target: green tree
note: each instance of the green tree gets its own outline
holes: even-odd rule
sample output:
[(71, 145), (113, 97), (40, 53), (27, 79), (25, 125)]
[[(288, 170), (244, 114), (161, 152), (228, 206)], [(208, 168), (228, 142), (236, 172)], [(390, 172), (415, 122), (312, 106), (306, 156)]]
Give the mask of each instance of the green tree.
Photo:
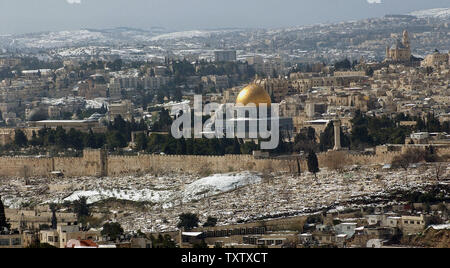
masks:
[(116, 72), (122, 70), (123, 62), (121, 59), (117, 59), (112, 62), (109, 62), (107, 65), (108, 68), (112, 70), (110, 71)]
[(208, 217), (208, 218), (204, 225), (202, 226), (205, 227), (215, 227), (217, 224), (217, 220), (218, 222), (217, 218), (212, 217)]
[(435, 116), (433, 113), (428, 113), (426, 123), (426, 127), (428, 132), (440, 132), (441, 130), (441, 126), (440, 122)]
[(310, 128), (305, 128), (301, 130), (299, 134), (295, 137), (294, 142), (294, 151), (297, 152), (302, 152), (300, 151), (308, 152), (317, 149), (316, 135), (315, 130), (314, 128), (308, 127)]
[(18, 129), (16, 130), (15, 131), (14, 144), (19, 147), (26, 147), (28, 143), (28, 140), (25, 134), (22, 130)]
[(68, 143), (70, 146), (70, 147), (78, 150), (82, 150), (84, 145), (84, 140), (83, 133), (72, 128), (71, 128), (68, 133), (67, 136)]
[(32, 137), (30, 141), (30, 145), (33, 146), (35, 146), (42, 145), (40, 141), (37, 136), (36, 132), (33, 129), (32, 133)]
[(330, 122), (327, 126), (323, 133), (320, 136), (320, 141), (319, 145), (320, 149), (322, 152), (332, 149), (334, 146), (334, 126), (333, 122)]
[(146, 137), (145, 133), (139, 133), (136, 138), (136, 150), (141, 151), (143, 151), (147, 149), (148, 140), (147, 139), (147, 135)]
[(86, 135), (84, 142), (84, 147), (93, 149), (97, 149), (97, 142), (96, 137), (92, 130), (93, 129), (90, 129), (88, 135)]
[(52, 204), (51, 206), (50, 204), (50, 208), (52, 212), (52, 218), (51, 220), (52, 226), (51, 226), (53, 230), (56, 230), (57, 228), (57, 224), (56, 209), (56, 205)]
[(101, 233), (103, 236), (107, 236), (112, 240), (114, 241), (118, 239), (124, 234), (124, 230), (123, 229), (119, 223), (105, 223), (103, 226), (103, 231), (102, 229)]
[(0, 197), (0, 231), (5, 228), (8, 229), (10, 228), (10, 225), (7, 223), (6, 218), (4, 207), (1, 196)]
[(123, 148), (127, 146), (127, 143), (125, 137), (118, 131), (112, 131), (107, 134), (106, 141), (110, 149), (116, 149)]
[(83, 196), (77, 200), (73, 202), (74, 211), (77, 215), (79, 221), (81, 222), (85, 219), (90, 216), (90, 211), (89, 207), (87, 203), (87, 198)]
[(352, 64), (348, 58), (345, 59), (340, 61), (339, 61), (335, 63), (335, 69), (338, 70), (350, 70), (352, 68)]
[(309, 154), (307, 159), (308, 169), (309, 172), (313, 173), (317, 180), (317, 173), (320, 171), (319, 166), (318, 159), (316, 153), (313, 151), (312, 150)]
[(193, 247), (195, 249), (207, 249), (209, 248), (207, 243), (206, 243), (204, 239), (198, 244), (194, 244)]
[(57, 146), (61, 148), (67, 148), (68, 146), (68, 137), (65, 130), (62, 127), (58, 126), (55, 133), (55, 141)]
[(198, 227), (199, 221), (199, 219), (197, 215), (190, 213), (184, 213), (186, 214), (181, 214), (179, 217), (179, 222), (177, 226), (177, 227), (181, 229), (182, 228), (188, 231), (193, 229), (194, 228)]
[(36, 242), (38, 243), (33, 243), (28, 246), (27, 248), (32, 249), (54, 249), (58, 248), (47, 243), (42, 243)]
[(177, 248), (177, 246), (174, 240), (168, 235), (163, 236), (160, 234), (156, 239), (152, 236), (151, 235), (151, 240), (154, 248)]
[(241, 153), (249, 155), (253, 153), (253, 151), (259, 150), (258, 149), (258, 147), (254, 141), (250, 141), (252, 142), (247, 142), (241, 145)]

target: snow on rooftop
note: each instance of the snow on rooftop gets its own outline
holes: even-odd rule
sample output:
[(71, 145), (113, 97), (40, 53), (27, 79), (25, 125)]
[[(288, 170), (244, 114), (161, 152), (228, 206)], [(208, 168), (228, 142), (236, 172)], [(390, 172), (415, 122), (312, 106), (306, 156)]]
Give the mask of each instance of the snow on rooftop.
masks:
[(59, 123), (63, 124), (68, 123), (86, 123), (91, 121), (87, 120), (44, 120), (42, 121), (38, 121), (38, 123)]
[(201, 235), (203, 233), (201, 232), (183, 232), (182, 235), (184, 236), (197, 237)]
[(313, 121), (308, 121), (305, 123), (314, 124), (327, 124), (331, 121), (329, 120), (311, 120)]

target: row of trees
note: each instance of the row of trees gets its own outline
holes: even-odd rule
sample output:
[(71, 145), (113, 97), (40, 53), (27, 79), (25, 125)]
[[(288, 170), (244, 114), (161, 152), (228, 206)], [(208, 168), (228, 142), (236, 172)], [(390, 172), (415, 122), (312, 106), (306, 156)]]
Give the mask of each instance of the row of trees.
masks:
[(410, 149), (405, 152), (404, 153), (393, 158), (392, 163), (391, 162), (393, 168), (401, 168), (405, 170), (405, 171), (409, 169), (411, 165), (418, 163), (424, 162), (429, 163), (434, 163), (434, 172), (435, 178), (438, 182), (440, 180), (442, 175), (445, 174), (446, 165), (442, 163), (448, 161), (449, 157), (448, 155), (444, 156), (439, 156), (436, 152), (435, 148), (433, 146), (429, 146), (424, 149)]
[[(192, 213), (185, 213), (180, 215), (179, 216), (179, 222), (177, 226), (178, 228), (183, 229), (187, 231), (189, 231), (195, 228), (199, 227), (199, 219), (197, 215)], [(215, 227), (217, 223), (217, 218), (212, 217), (208, 217), (207, 221), (203, 224), (203, 227)]]
[[(341, 130), (341, 145), (346, 148), (357, 150), (361, 150), (365, 148), (386, 144), (404, 144), (407, 137), (414, 131), (441, 132), (445, 132), (450, 133), (449, 122), (445, 122), (441, 124), (439, 120), (431, 113), (427, 115), (425, 119), (418, 117), (412, 117), (400, 114), (392, 118), (385, 116), (379, 117), (371, 116), (367, 116), (358, 110), (352, 120), (352, 133), (346, 134)], [(306, 151), (304, 152), (315, 151), (328, 151), (334, 147), (334, 127), (333, 122), (330, 122), (324, 131), (319, 137), (319, 143), (316, 142), (317, 136), (313, 128), (303, 128), (295, 138), (293, 146), (295, 152)], [(402, 126), (399, 124), (403, 121), (416, 121), (416, 127)]]
[(390, 118), (386, 116), (380, 117), (371, 117), (365, 115), (359, 111), (357, 111), (355, 116), (352, 121), (352, 132), (350, 136), (350, 146), (354, 149), (358, 149), (390, 143), (391, 144), (404, 144), (407, 136), (411, 134), (414, 128), (398, 125), (402, 121), (409, 121), (413, 119), (407, 117), (402, 114), (398, 115), (394, 118)]
[[(144, 151), (150, 153), (163, 153), (173, 155), (214, 155), (237, 154), (250, 154), (260, 147), (254, 142), (246, 142), (236, 139), (175, 139), (171, 135), (153, 134), (149, 137), (145, 133), (149, 126), (143, 121), (137, 123), (133, 121), (129, 122), (118, 116), (114, 121), (109, 123), (106, 133), (95, 133), (91, 131), (84, 133), (73, 129), (66, 131), (60, 127), (53, 129), (44, 128), (33, 134), (30, 141), (22, 130), (16, 130), (14, 144), (21, 148), (29, 146), (48, 147), (55, 147), (61, 149), (72, 148), (78, 150), (86, 148), (107, 148), (111, 150), (116, 150), (126, 147), (131, 140), (132, 132), (142, 131), (135, 139), (137, 151)], [(341, 146), (357, 150), (384, 144), (404, 144), (406, 139), (413, 131), (450, 132), (448, 121), (442, 124), (432, 114), (428, 114), (426, 119), (414, 118), (400, 114), (392, 118), (386, 116), (380, 117), (368, 116), (357, 110), (352, 122), (352, 132), (347, 135), (341, 130)], [(286, 142), (282, 135), (280, 135), (279, 146), (270, 153), (278, 155), (312, 151), (321, 152), (328, 151), (334, 147), (334, 129), (333, 122), (330, 122), (317, 141), (317, 134), (313, 128), (302, 129), (296, 136), (293, 142)], [(169, 132), (173, 121), (168, 111), (164, 109), (160, 112), (159, 120), (152, 125), (151, 132)], [(400, 121), (414, 121), (418, 124), (414, 127), (400, 126)]]
[(250, 154), (259, 148), (257, 144), (253, 142), (240, 143), (238, 139), (205, 139), (207, 138), (199, 139), (174, 139), (171, 135), (153, 134), (149, 137), (143, 133), (137, 135), (136, 140), (136, 149), (139, 151), (144, 151), (148, 153), (164, 153), (170, 155), (214, 155), (237, 154)]
[(82, 132), (74, 129), (67, 131), (61, 127), (57, 127), (56, 129), (46, 128), (41, 129), (36, 132), (33, 131), (31, 139), (28, 139), (25, 133), (19, 129), (15, 131), (14, 144), (20, 148), (24, 148), (29, 146), (49, 148), (50, 147), (55, 147), (61, 150), (69, 148), (77, 150), (82, 150), (85, 148), (90, 148), (97, 149), (106, 147), (111, 150), (118, 149), (126, 147), (131, 140), (131, 134), (135, 131), (142, 131), (147, 130), (148, 127), (144, 121), (137, 123), (133, 121), (129, 122), (118, 116), (114, 121), (108, 124), (107, 131), (106, 133), (95, 133), (91, 130), (87, 133)]

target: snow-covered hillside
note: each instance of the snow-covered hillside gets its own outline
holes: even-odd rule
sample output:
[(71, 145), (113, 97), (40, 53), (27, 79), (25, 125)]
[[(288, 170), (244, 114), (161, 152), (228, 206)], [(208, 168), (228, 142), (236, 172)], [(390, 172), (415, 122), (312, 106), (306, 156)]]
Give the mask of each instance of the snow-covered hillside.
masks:
[(225, 31), (203, 31), (195, 30), (193, 31), (186, 31), (169, 33), (156, 36), (152, 38), (152, 41), (168, 40), (185, 39), (193, 38), (198, 37), (208, 37), (212, 35), (210, 34), (218, 34), (227, 32)]
[(203, 178), (185, 186), (184, 190), (178, 191), (151, 189), (105, 189), (99, 188), (82, 191), (75, 191), (69, 196), (61, 200), (52, 200), (56, 202), (73, 201), (77, 200), (81, 197), (87, 197), (87, 203), (91, 204), (112, 198), (121, 200), (156, 203), (161, 204), (165, 207), (170, 207), (174, 201), (180, 197), (185, 203), (224, 193), (250, 185), (260, 183), (262, 180), (260, 176), (256, 174), (248, 172), (236, 173), (218, 174)]
[(218, 194), (231, 191), (243, 187), (261, 182), (262, 180), (260, 176), (249, 172), (243, 172), (245, 173), (232, 174), (234, 173), (224, 174), (219, 174), (204, 178), (194, 182), (186, 187), (183, 193), (183, 198), (185, 202), (196, 200)]
[(430, 18), (428, 17), (437, 18), (450, 18), (450, 8), (435, 8), (437, 9), (432, 9), (417, 11), (410, 13), (409, 15), (415, 16), (419, 18)]
[[(0, 44), (7, 47), (37, 49), (47, 49), (71, 47), (94, 45), (108, 45), (124, 43), (143, 42), (149, 42), (152, 38), (166, 32), (158, 31), (147, 31), (134, 29), (120, 28), (115, 29), (103, 30), (88, 29), (67, 31), (49, 32), (34, 33), (17, 35), (6, 35), (0, 36)], [(85, 53), (90, 54), (90, 50)]]

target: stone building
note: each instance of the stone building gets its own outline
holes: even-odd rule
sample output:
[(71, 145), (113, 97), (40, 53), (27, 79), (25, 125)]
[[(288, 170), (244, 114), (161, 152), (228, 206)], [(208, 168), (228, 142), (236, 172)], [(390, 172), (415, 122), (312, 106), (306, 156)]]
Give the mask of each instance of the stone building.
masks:
[(79, 131), (87, 133), (91, 130), (95, 133), (102, 133), (106, 132), (106, 128), (100, 124), (98, 120), (92, 120), (45, 120), (41, 121), (29, 122), (30, 127), (34, 129), (50, 128), (55, 129), (58, 127), (61, 127), (67, 131), (70, 131), (72, 128)]
[(40, 231), (39, 238), (42, 243), (46, 243), (58, 248), (65, 248), (70, 240), (75, 239), (90, 240), (101, 241), (102, 239), (100, 231), (81, 231), (78, 225), (64, 225), (62, 226), (58, 226), (56, 230), (46, 230)]
[(131, 121), (133, 116), (133, 105), (130, 100), (122, 100), (121, 102), (111, 103), (108, 108), (108, 116), (111, 121), (115, 119), (116, 117), (120, 115), (124, 120)]
[(440, 53), (440, 52), (436, 50), (433, 54), (427, 55), (421, 64), (424, 67), (435, 67), (443, 65), (448, 65), (449, 63), (449, 54), (447, 53)]
[(91, 99), (100, 98), (106, 98), (107, 96), (108, 86), (106, 82), (105, 78), (103, 75), (97, 74), (98, 75), (93, 75), (88, 79), (85, 81), (80, 81), (76, 87), (76, 89), (78, 92), (78, 96), (84, 97), (85, 98), (89, 100)]
[(214, 52), (215, 56), (215, 61), (218, 62), (232, 62), (236, 61), (236, 50), (222, 50), (220, 51), (216, 51)]
[(386, 47), (386, 61), (403, 62), (409, 62), (411, 59), (411, 45), (408, 31), (404, 30), (406, 31), (403, 31), (403, 37), (401, 41), (397, 40), (395, 44), (390, 47)]
[(401, 219), (401, 229), (404, 235), (405, 234), (412, 234), (417, 233), (423, 231), (428, 224), (429, 220), (429, 218), (423, 215), (419, 216), (402, 216)]

